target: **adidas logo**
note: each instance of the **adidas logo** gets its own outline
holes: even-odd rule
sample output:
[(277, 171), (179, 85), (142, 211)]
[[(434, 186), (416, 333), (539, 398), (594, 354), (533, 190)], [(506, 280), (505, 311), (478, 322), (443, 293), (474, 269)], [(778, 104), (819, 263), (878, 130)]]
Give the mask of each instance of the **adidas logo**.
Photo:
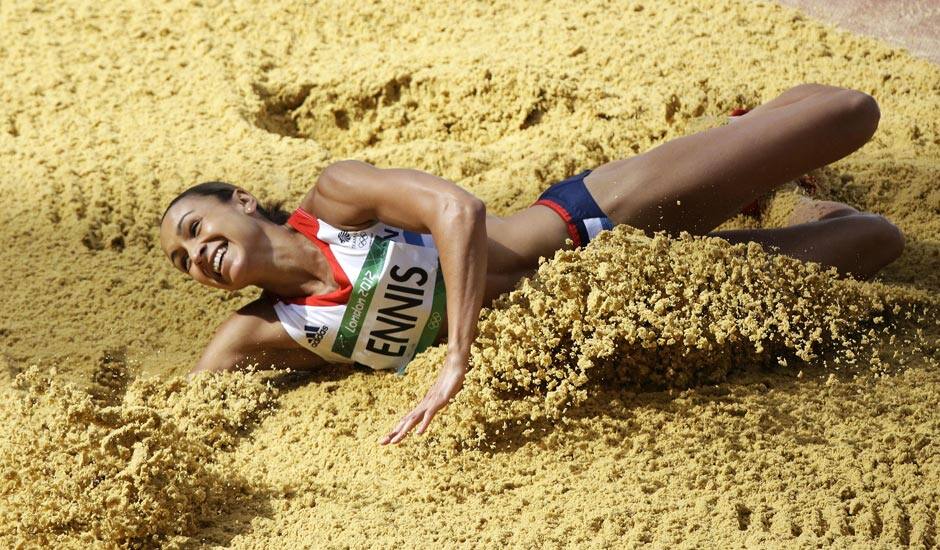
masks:
[(324, 326), (319, 326), (305, 325), (304, 330), (308, 343), (313, 347), (317, 347), (320, 343), (328, 330), (328, 327)]

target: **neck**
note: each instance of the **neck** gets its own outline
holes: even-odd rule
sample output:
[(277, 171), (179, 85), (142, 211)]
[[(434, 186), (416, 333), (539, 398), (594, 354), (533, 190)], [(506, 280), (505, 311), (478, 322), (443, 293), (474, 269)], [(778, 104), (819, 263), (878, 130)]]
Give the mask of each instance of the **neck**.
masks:
[(264, 275), (256, 286), (280, 296), (289, 297), (306, 296), (330, 291), (333, 281), (331, 266), (320, 249), (304, 235), (296, 231), (288, 225), (271, 225), (268, 234), (271, 244), (270, 264), (263, 269)]

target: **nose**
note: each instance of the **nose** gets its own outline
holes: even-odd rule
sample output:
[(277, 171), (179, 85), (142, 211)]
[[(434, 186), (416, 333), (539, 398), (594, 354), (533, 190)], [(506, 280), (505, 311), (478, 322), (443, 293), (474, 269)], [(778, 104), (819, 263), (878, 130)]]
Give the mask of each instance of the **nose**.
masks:
[(204, 273), (206, 273), (207, 259), (207, 244), (203, 243), (195, 242), (192, 244), (187, 246), (187, 254), (189, 254), (191, 263), (198, 265)]

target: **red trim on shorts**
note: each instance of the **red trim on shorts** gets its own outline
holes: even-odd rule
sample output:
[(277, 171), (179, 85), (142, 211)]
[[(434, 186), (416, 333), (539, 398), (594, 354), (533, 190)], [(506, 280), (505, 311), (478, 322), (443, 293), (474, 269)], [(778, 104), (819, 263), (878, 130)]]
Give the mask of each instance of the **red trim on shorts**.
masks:
[(334, 278), (340, 286), (337, 290), (325, 294), (291, 298), (277, 297), (281, 301), (294, 304), (316, 306), (332, 306), (346, 304), (351, 294), (352, 286), (347, 276), (331, 251), (329, 244), (319, 239), (317, 235), (319, 228), (319, 219), (298, 207), (287, 221), (288, 224), (311, 240), (322, 252), (331, 266)]
[(565, 208), (556, 202), (549, 199), (541, 199), (536, 201), (533, 205), (539, 204), (551, 208), (565, 221), (569, 235), (574, 242), (575, 246), (581, 246), (581, 240), (578, 232), (577, 227), (573, 221), (572, 217)]
[(799, 178), (797, 183), (801, 187), (811, 196), (815, 195), (818, 187), (818, 183), (815, 177), (808, 174), (805, 174)]

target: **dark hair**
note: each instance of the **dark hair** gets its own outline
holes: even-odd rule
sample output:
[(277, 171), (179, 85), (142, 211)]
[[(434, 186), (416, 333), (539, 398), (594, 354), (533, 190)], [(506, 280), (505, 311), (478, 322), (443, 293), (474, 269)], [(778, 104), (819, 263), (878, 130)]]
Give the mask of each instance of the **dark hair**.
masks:
[[(192, 186), (181, 193), (170, 202), (163, 214), (161, 221), (164, 219), (168, 211), (178, 202), (184, 198), (190, 196), (212, 196), (223, 202), (229, 201), (238, 187), (230, 183), (219, 181), (209, 181)], [(277, 224), (281, 224), (285, 223), (290, 214), (281, 209), (281, 203), (277, 203), (267, 209), (258, 204), (257, 208), (258, 212), (264, 217), (270, 221)]]

